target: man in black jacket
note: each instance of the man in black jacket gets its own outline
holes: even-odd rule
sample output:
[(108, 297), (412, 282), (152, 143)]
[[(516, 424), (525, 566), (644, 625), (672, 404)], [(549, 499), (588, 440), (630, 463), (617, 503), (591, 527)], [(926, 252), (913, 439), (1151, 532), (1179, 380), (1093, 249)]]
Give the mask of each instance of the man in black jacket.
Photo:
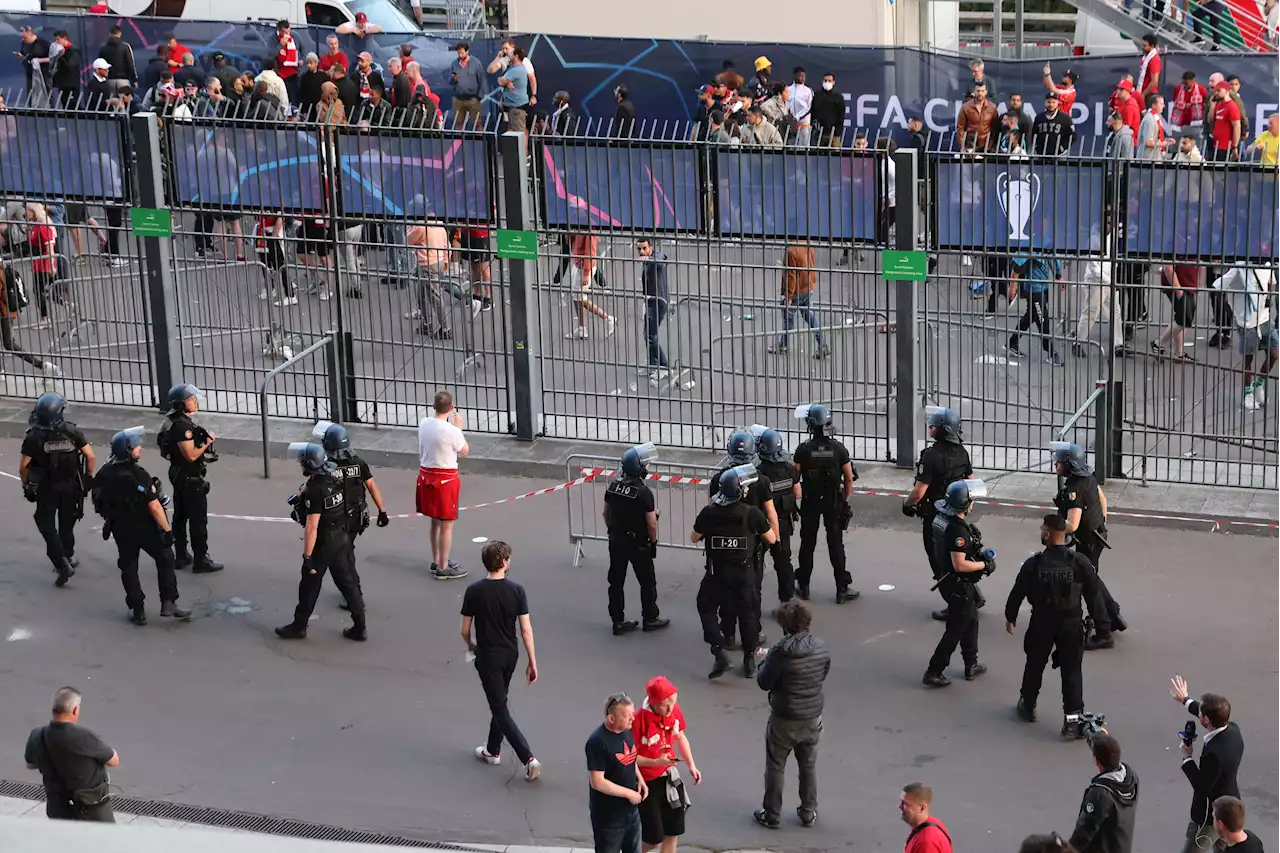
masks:
[(156, 55), (150, 57), (139, 78), (139, 89), (144, 100), (160, 82), (162, 75), (170, 70), (168, 62), (170, 51), (168, 44), (161, 43), (156, 49)]
[(108, 64), (108, 79), (115, 81), (115, 88), (119, 89), (123, 85), (134, 83), (137, 79), (133, 50), (129, 44), (122, 39), (122, 29), (118, 26), (113, 26), (106, 41), (99, 51), (97, 58), (105, 60)]
[(822, 730), (823, 684), (830, 670), (830, 656), (825, 643), (810, 633), (812, 613), (802, 601), (792, 600), (781, 606), (775, 615), (784, 635), (769, 651), (758, 669), (757, 684), (769, 693), (771, 712), (766, 731), (766, 787), (762, 808), (753, 813), (754, 820), (769, 829), (780, 828), (780, 816), (787, 758), (794, 749), (797, 758), (801, 804), (797, 812), (803, 826), (812, 826), (817, 816), (816, 750)]
[(847, 103), (843, 94), (836, 89), (834, 75), (828, 72), (823, 79), (821, 89), (814, 94), (811, 110), (811, 119), (816, 132), (815, 141), (820, 146), (840, 147), (843, 135), (847, 111)]
[(1231, 705), (1225, 697), (1209, 693), (1203, 694), (1199, 701), (1189, 698), (1187, 683), (1180, 675), (1172, 679), (1171, 695), (1178, 703), (1184, 705), (1190, 714), (1197, 717), (1205, 730), (1199, 765), (1194, 761), (1192, 745), (1184, 742), (1180, 746), (1182, 757), (1182, 769), (1192, 786), (1194, 792), (1183, 852), (1188, 853), (1202, 853), (1218, 841), (1218, 832), (1213, 821), (1212, 804), (1219, 796), (1240, 797), (1237, 774), (1243, 753), (1243, 739), (1238, 725), (1230, 721)]
[(615, 96), (618, 103), (614, 119), (614, 136), (621, 138), (628, 138), (634, 134), (636, 119), (636, 109), (629, 97), (628, 89), (624, 86), (618, 86), (615, 90)]
[(1106, 734), (1094, 737), (1091, 743), (1092, 754), (1099, 772), (1091, 781), (1085, 793), (1070, 843), (1080, 853), (1127, 853), (1131, 851), (1138, 796), (1138, 779), (1132, 768), (1120, 761), (1121, 751), (1118, 740)]
[(48, 89), (48, 72), (47, 63), (37, 63), (36, 60), (47, 59), (50, 47), (48, 41), (38, 36), (33, 27), (23, 26), (21, 34), (21, 49), (18, 53), (18, 57), (24, 68), (27, 88), (29, 93), (32, 86), (35, 69), (40, 68), (44, 87)]
[(62, 47), (62, 53), (51, 62), (52, 85), (58, 92), (58, 104), (64, 109), (70, 109), (76, 105), (80, 94), (80, 78), (82, 62), (79, 50), (74, 46), (65, 30), (58, 30), (54, 36), (55, 42)]

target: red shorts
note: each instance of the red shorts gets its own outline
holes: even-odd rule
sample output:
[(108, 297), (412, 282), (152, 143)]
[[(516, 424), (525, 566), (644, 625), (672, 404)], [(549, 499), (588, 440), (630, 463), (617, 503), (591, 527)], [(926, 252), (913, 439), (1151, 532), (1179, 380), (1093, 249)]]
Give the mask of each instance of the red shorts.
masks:
[(457, 469), (420, 468), (417, 480), (416, 495), (416, 508), (418, 513), (433, 519), (444, 520), (456, 520), (458, 516), (460, 485), (459, 473)]

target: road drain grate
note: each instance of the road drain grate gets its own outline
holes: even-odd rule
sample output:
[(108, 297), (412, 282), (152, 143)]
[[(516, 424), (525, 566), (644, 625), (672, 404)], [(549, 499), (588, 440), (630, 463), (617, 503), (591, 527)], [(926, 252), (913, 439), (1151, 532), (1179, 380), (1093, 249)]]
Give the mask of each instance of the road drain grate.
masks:
[[(213, 827), (245, 830), (258, 833), (305, 839), (384, 845), (394, 845), (414, 848), (453, 851), (469, 851), (475, 848), (334, 827), (233, 811), (117, 796), (112, 799), (114, 810), (118, 812)], [(44, 791), (41, 785), (0, 779), (0, 797), (9, 797), (37, 801), (44, 801)]]

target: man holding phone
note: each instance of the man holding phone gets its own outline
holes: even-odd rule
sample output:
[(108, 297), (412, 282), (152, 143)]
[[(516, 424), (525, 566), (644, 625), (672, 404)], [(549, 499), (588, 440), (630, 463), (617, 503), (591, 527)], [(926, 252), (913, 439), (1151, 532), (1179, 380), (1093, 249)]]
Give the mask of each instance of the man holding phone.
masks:
[(461, 430), (461, 417), (454, 407), (453, 397), (448, 391), (439, 391), (433, 401), (434, 413), (422, 419), (419, 429), (420, 465), (416, 489), (416, 508), (418, 513), (432, 519), (430, 541), (432, 554), (431, 573), (436, 580), (449, 580), (465, 577), (468, 573), (449, 559), (452, 540), (453, 525), (457, 518), (460, 492), (458, 457), (469, 455), (469, 446)]

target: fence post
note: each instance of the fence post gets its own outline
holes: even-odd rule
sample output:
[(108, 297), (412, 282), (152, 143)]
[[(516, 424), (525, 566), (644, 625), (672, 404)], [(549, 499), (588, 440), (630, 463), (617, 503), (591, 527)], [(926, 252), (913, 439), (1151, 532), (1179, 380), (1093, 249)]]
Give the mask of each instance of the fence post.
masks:
[[(507, 257), (514, 368), (516, 437), (531, 442), (542, 430), (542, 393), (538, 352), (539, 332), (535, 286), (537, 278), (536, 261)], [(526, 135), (518, 132), (505, 132), (500, 138), (501, 175), (504, 198), (504, 218), (500, 225), (507, 230), (524, 231), (533, 230), (534, 220), (531, 199), (527, 190), (529, 179)]]
[[(920, 282), (901, 280), (896, 282), (896, 389), (896, 465), (901, 468), (911, 468), (915, 465), (916, 449), (920, 436), (920, 420), (916, 398), (919, 382), (919, 348), (920, 334), (918, 324)], [(916, 248), (918, 223), (916, 210), (918, 166), (918, 153), (913, 149), (903, 149), (894, 154), (896, 203), (895, 212), (895, 249), (913, 252)]]
[(1104, 388), (1095, 405), (1094, 419), (1095, 429), (1094, 443), (1095, 457), (1095, 476), (1099, 484), (1104, 484), (1110, 471), (1111, 455), (1111, 428), (1112, 418), (1111, 409), (1113, 402), (1112, 386), (1109, 381)]
[[(176, 286), (173, 275), (171, 237), (147, 237), (141, 239), (151, 321), (155, 363), (154, 376), (159, 401), (167, 400), (169, 389), (183, 381), (183, 368)], [(130, 129), (135, 146), (140, 208), (167, 209), (158, 121), (155, 113), (141, 113), (132, 116)]]

